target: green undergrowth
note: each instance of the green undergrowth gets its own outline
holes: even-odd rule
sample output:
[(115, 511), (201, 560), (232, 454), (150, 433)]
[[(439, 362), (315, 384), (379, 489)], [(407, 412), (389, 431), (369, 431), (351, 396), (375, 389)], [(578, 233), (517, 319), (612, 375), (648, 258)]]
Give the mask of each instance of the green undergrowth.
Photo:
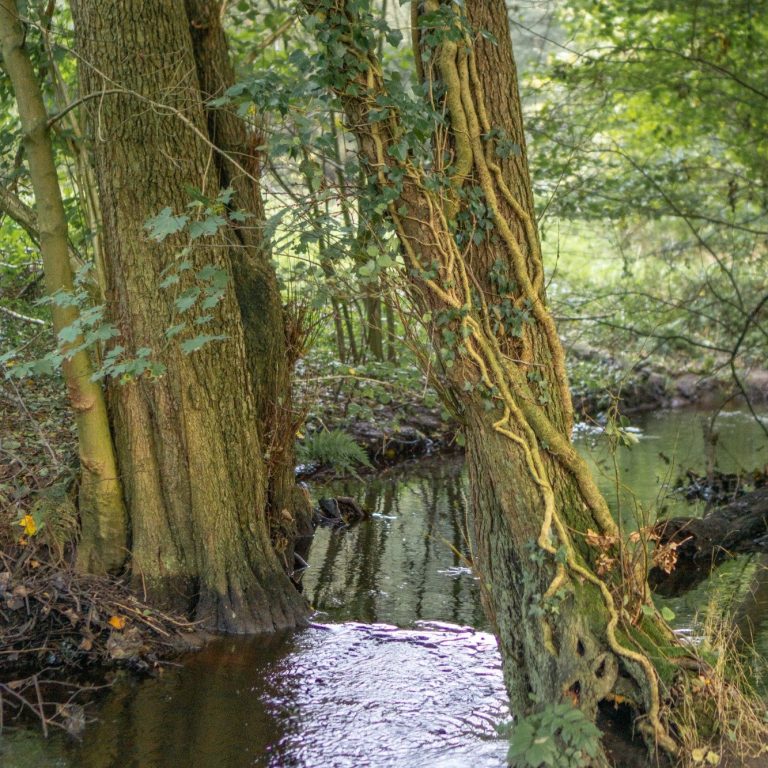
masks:
[(341, 430), (335, 429), (310, 433), (298, 444), (296, 453), (299, 463), (331, 468), (340, 474), (354, 474), (355, 470), (361, 466), (371, 467), (371, 463), (364, 449), (349, 435)]

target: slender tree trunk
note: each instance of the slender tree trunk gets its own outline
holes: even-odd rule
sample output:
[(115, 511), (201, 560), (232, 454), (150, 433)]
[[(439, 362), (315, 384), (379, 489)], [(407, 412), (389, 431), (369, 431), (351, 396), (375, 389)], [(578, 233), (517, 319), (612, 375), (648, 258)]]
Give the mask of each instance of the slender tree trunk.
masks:
[[(220, 193), (223, 175), (235, 190), (234, 207), (258, 211), (257, 189), (249, 200), (245, 180), (236, 178), (217, 160), (219, 144), (231, 147), (228, 131), (217, 122), (213, 142), (203, 100), (211, 85), (199, 80), (223, 65), (216, 45), (207, 63), (199, 47), (197, 59), (185, 6), (170, 0), (78, 0), (72, 3), (84, 95), (115, 87), (126, 91), (88, 102), (104, 227), (108, 305), (129, 356), (146, 347), (166, 371), (156, 380), (144, 375), (111, 390), (117, 448), (131, 521), (133, 575), (159, 599), (170, 597), (213, 628), (236, 632), (268, 630), (301, 622), (307, 608), (286, 575), (270, 542), (268, 514), (271, 458), (265, 425), (285, 403), (272, 401), (268, 395), (284, 385), (286, 373), (273, 355), (284, 354), (283, 324), (273, 276), (264, 271), (266, 258), (234, 222), (225, 224), (215, 233), (192, 242), (182, 233), (153, 244), (143, 231), (145, 221), (167, 206), (180, 213), (190, 202), (189, 189), (197, 189), (211, 200)], [(166, 331), (180, 320), (173, 302), (181, 292), (195, 285), (197, 272), (212, 266), (227, 276), (227, 288), (216, 307), (189, 309), (184, 316), (191, 328), (202, 315), (211, 315), (204, 332), (225, 338), (186, 356)], [(189, 268), (180, 272), (178, 286), (162, 287), (165, 276), (183, 261)]]
[(342, 322), (341, 306), (338, 298), (331, 296), (331, 304), (337, 353), (338, 360), (343, 363), (347, 361), (346, 339)]
[(347, 300), (341, 302), (342, 315), (346, 329), (351, 359), (355, 362), (359, 362), (360, 355), (355, 335), (354, 326), (351, 315), (349, 311), (349, 305)]
[[(527, 164), (520, 103), (504, 0), (430, 1), (415, 4), (416, 61), (425, 61), (427, 103), (419, 113), (433, 108), (436, 126), (432, 145), (441, 149), (425, 162), (407, 126), (410, 118), (399, 94), (390, 93), (375, 51), (375, 24), (358, 3), (305, 1), (305, 6), (322, 21), (322, 37), (338, 56), (343, 47), (346, 83), (339, 85), (338, 70), (329, 73), (329, 83), (342, 102), (350, 131), (355, 135), (370, 184), (377, 185), (402, 246), (409, 292), (430, 320), (432, 336), (448, 365), (447, 386), (465, 427), (477, 554), (486, 607), (497, 630), (513, 712), (521, 717), (559, 702), (573, 703), (594, 719), (599, 703), (623, 701), (633, 709), (650, 746), (677, 752), (674, 714), (663, 704), (687, 673), (671, 659), (686, 652), (652, 606), (645, 578), (643, 542), (626, 545), (585, 464), (571, 445), (572, 410), (561, 344), (545, 301), (543, 268)], [(421, 31), (422, 12), (430, 14)]]
[[(92, 380), (92, 369), (87, 351), (81, 350), (64, 359), (62, 367), (70, 402), (76, 417), (81, 474), (79, 492), (79, 507), (82, 529), (78, 560), (83, 568), (96, 572), (118, 571), (125, 561), (127, 540), (126, 516), (105, 403), (100, 385)], [(73, 291), (73, 277), (69, 259), (67, 225), (48, 126), (48, 117), (31, 62), (24, 48), (24, 36), (14, 0), (0, 0), (0, 42), (5, 67), (14, 88), (37, 209), (37, 230), (43, 262), (47, 295)], [(55, 303), (51, 306), (55, 333), (77, 324), (79, 317), (79, 308)], [(75, 347), (83, 342), (79, 336), (68, 346)]]
[(393, 304), (394, 298), (390, 295), (384, 297), (384, 304), (386, 320), (387, 336), (387, 362), (397, 363), (397, 344), (396, 325), (395, 310)]
[(384, 359), (382, 326), (381, 317), (381, 298), (378, 284), (373, 284), (368, 287), (368, 292), (365, 298), (366, 312), (366, 349), (372, 355), (375, 360), (380, 361)]

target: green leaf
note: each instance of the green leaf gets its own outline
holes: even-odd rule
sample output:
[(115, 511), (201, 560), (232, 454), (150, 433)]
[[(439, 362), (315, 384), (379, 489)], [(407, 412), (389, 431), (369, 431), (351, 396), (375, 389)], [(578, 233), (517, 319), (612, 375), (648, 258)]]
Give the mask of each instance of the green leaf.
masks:
[(154, 240), (161, 242), (169, 236), (183, 230), (189, 220), (189, 216), (183, 215), (175, 216), (170, 207), (165, 207), (157, 216), (150, 218), (146, 221), (144, 226)]
[(216, 341), (226, 340), (228, 337), (225, 335), (212, 335), (202, 334), (190, 339), (182, 342), (180, 346), (183, 353), (185, 354), (189, 354), (200, 349), (209, 343)]
[(76, 321), (71, 324), (64, 327), (59, 331), (58, 336), (59, 341), (64, 344), (71, 343), (73, 342), (81, 335), (82, 329), (79, 321)]
[(164, 289), (169, 287), (180, 282), (180, 278), (178, 274), (169, 274), (164, 280), (160, 282), (159, 287)]
[(216, 234), (220, 228), (226, 224), (226, 219), (217, 214), (206, 217), (202, 220), (192, 222), (189, 227), (189, 231), (190, 239), (194, 240), (204, 236), (210, 236)]
[(186, 322), (183, 322), (170, 327), (171, 328), (166, 329), (165, 334), (166, 338), (170, 339), (182, 332), (186, 326)]
[(369, 259), (367, 262), (359, 267), (358, 272), (362, 277), (370, 277), (374, 272), (376, 268), (375, 262)]
[(676, 615), (669, 607), (665, 606), (661, 610), (661, 615), (665, 621), (670, 622), (674, 620)]
[(196, 302), (201, 290), (198, 286), (192, 286), (181, 294), (174, 302), (176, 307), (179, 312), (184, 312), (190, 309)]

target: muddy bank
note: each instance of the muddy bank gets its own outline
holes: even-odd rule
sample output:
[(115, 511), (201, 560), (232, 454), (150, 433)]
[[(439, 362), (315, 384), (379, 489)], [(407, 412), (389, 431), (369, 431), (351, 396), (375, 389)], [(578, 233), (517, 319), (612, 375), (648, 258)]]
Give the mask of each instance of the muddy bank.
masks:
[[(399, 402), (373, 408), (369, 416), (363, 419), (349, 419), (331, 407), (323, 423), (308, 423), (308, 429), (340, 429), (349, 435), (364, 449), (373, 468), (358, 468), (361, 474), (409, 460), (439, 453), (462, 450), (458, 423), (450, 418), (445, 410), (439, 407), (429, 407), (418, 402)], [(664, 374), (647, 366), (623, 373), (615, 388), (599, 388), (574, 380), (572, 395), (577, 419), (601, 422), (617, 397), (620, 412), (629, 416), (658, 410), (694, 407), (715, 409), (727, 401), (744, 402), (732, 379), (686, 372)], [(768, 371), (743, 372), (740, 379), (753, 407), (768, 404)], [(311, 464), (300, 467), (297, 474), (301, 478), (332, 475), (333, 471), (327, 467)], [(608, 359), (606, 365), (617, 365)]]
[(648, 363), (634, 365), (596, 349), (584, 346), (574, 346), (569, 349), (571, 373), (572, 395), (576, 412), (590, 418), (597, 417), (611, 406), (614, 398), (618, 398), (620, 410), (626, 415), (659, 409), (695, 406), (714, 408), (733, 398), (748, 398), (753, 406), (768, 405), (768, 370), (736, 370), (738, 381), (731, 375), (730, 369), (723, 367), (717, 373), (698, 371), (690, 367), (677, 370)]
[[(435, 454), (462, 450), (458, 439), (459, 425), (439, 407), (430, 407), (417, 402), (378, 406), (368, 418), (354, 420), (332, 415), (321, 424), (310, 422), (307, 426), (307, 431), (326, 429), (341, 430), (352, 438), (365, 452), (370, 462), (368, 467), (361, 465), (357, 467), (357, 474), (367, 474), (414, 459), (424, 458)], [(308, 462), (297, 467), (296, 475), (299, 479), (325, 477), (336, 474), (335, 468), (317, 463)]]
[(46, 734), (52, 729), (63, 729), (76, 737), (85, 725), (84, 706), (99, 689), (109, 686), (120, 668), (143, 675), (153, 674), (167, 662), (184, 652), (199, 649), (208, 637), (183, 618), (165, 614), (142, 601), (123, 580), (113, 577), (88, 575), (75, 570), (71, 561), (58, 556), (43, 545), (22, 537), (23, 544), (5, 542), (0, 550), (0, 729), (30, 720), (38, 722)]

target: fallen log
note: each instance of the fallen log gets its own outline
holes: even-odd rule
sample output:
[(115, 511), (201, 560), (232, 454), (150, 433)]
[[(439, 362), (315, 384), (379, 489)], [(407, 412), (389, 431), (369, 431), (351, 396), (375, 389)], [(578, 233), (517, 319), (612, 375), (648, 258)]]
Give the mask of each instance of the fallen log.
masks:
[(710, 574), (712, 569), (728, 558), (738, 554), (768, 552), (768, 488), (760, 488), (710, 512), (701, 518), (681, 517), (660, 521), (653, 529), (654, 537), (658, 537), (657, 546), (676, 545), (677, 564), (669, 574), (656, 567), (650, 570), (649, 579), (654, 590), (662, 594), (677, 594), (698, 584)]
[(768, 552), (768, 488), (761, 488), (713, 510), (701, 518), (681, 517), (659, 522), (653, 531), (659, 535), (661, 544), (678, 543), (677, 553), (680, 558), (710, 560), (719, 555), (761, 552)]

